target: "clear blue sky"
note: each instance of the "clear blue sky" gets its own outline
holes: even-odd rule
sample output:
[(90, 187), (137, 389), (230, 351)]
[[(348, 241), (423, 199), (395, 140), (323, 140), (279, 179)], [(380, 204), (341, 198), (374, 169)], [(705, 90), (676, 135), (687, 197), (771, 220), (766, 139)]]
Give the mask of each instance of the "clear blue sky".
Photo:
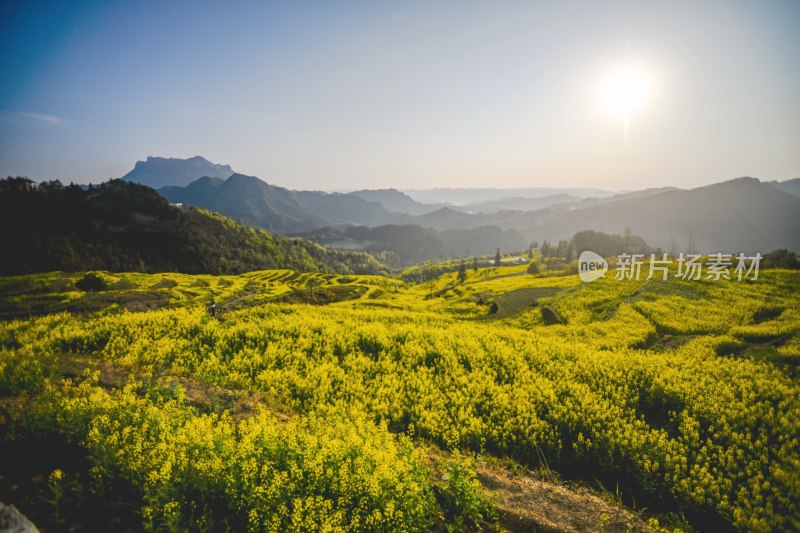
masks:
[[(581, 186), (620, 189), (665, 185), (694, 186), (746, 175), (769, 179), (800, 177), (800, 2), (569, 2), (477, 1), (249, 2), (157, 1), (105, 2), (41, 2), (33, 0), (0, 0), (0, 174), (85, 182), (121, 176), (146, 156), (185, 157), (199, 155), (285, 187), (315, 189), (463, 187)], [(608, 78), (625, 67), (646, 82), (641, 104), (630, 112), (628, 124), (602, 101)]]

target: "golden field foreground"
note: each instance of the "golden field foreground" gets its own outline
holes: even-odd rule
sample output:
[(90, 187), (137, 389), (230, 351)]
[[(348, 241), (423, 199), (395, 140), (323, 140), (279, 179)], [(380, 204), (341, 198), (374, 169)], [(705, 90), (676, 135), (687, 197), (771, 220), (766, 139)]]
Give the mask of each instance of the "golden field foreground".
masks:
[[(577, 530), (682, 529), (774, 531), (800, 529), (800, 391), (797, 380), (800, 357), (800, 272), (766, 269), (756, 281), (618, 281), (610, 277), (583, 285), (577, 275), (529, 275), (524, 266), (470, 269), (462, 283), (453, 272), (419, 285), (379, 276), (341, 276), (265, 270), (236, 276), (100, 273), (105, 290), (85, 293), (74, 286), (85, 274), (53, 273), (0, 279), (0, 435), (4, 456), (0, 500), (14, 504), (47, 530), (77, 525), (154, 530), (379, 531), (504, 529)], [(538, 513), (557, 500), (563, 502), (562, 516)], [(581, 523), (566, 523), (583, 510), (568, 505), (588, 506)], [(586, 486), (606, 491), (602, 499), (588, 494)], [(219, 304), (216, 318), (207, 309), (213, 297)], [(537, 489), (550, 495), (537, 504)]]

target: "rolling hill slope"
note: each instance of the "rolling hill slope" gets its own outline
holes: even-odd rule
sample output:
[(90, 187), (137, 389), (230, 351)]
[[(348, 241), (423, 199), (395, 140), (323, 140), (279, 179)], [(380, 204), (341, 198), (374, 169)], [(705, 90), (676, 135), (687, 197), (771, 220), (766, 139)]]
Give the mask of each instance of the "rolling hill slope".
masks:
[(779, 248), (800, 249), (800, 199), (781, 190), (771, 184), (752, 178), (741, 178), (690, 190), (673, 190), (641, 198), (629, 198), (576, 210), (553, 210), (521, 215), (506, 223), (516, 224), (526, 235), (548, 235), (553, 239), (567, 238), (576, 232), (586, 229), (618, 233), (628, 227), (652, 245), (670, 249), (673, 240), (678, 250), (687, 250), (690, 238), (693, 249), (708, 252), (766, 252)]
[(165, 187), (158, 191), (171, 202), (185, 203), (215, 211), (248, 225), (280, 232), (294, 232), (305, 231), (331, 224), (356, 224), (379, 225), (405, 220), (406, 216), (388, 211), (380, 203), (363, 199), (355, 195), (314, 191), (294, 191), (266, 183), (257, 177), (235, 174), (224, 180), (202, 178), (184, 187)]
[(27, 179), (0, 180), (0, 223), (4, 229), (0, 237), (0, 246), (6, 253), (6, 260), (0, 264), (0, 273), (5, 275), (58, 270), (70, 271), (96, 269), (123, 271), (206, 273), (219, 274), (274, 268), (345, 273), (376, 273), (385, 268), (369, 254), (330, 250), (308, 241), (287, 238), (242, 226), (223, 216), (194, 208), (184, 209), (172, 206), (153, 190), (142, 185), (116, 180), (85, 190), (77, 186), (63, 187), (59, 184), (49, 183), (36, 187)]

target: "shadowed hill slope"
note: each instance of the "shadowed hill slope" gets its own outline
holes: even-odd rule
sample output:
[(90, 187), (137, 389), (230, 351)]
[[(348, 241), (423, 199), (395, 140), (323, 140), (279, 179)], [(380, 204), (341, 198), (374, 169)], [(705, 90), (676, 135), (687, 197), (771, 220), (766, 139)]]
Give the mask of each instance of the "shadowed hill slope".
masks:
[(385, 269), (369, 254), (330, 250), (307, 241), (276, 236), (265, 231), (244, 227), (225, 217), (197, 209), (184, 209), (170, 205), (151, 188), (119, 180), (113, 180), (87, 190), (74, 186), (64, 187), (55, 181), (34, 187), (32, 182), (17, 179), (0, 181), (0, 221), (4, 230), (0, 236), (0, 245), (7, 255), (0, 267), (0, 274), (17, 274), (57, 270), (69, 271), (95, 269), (118, 271), (175, 271), (189, 273), (232, 273), (269, 268), (290, 268), (301, 271), (321, 271), (343, 273), (377, 273)]

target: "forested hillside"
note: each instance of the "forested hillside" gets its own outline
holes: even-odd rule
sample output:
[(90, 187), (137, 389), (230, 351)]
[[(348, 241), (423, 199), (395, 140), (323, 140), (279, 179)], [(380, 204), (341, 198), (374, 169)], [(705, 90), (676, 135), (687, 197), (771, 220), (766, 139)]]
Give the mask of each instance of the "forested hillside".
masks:
[(244, 227), (225, 217), (199, 209), (172, 206), (151, 188), (115, 179), (87, 190), (76, 185), (64, 186), (58, 182), (47, 182), (37, 185), (23, 178), (10, 178), (0, 181), (0, 223), (4, 229), (0, 241), (5, 257), (0, 267), (0, 274), (7, 275), (59, 270), (70, 271), (96, 269), (119, 271), (206, 273), (213, 274), (234, 273), (271, 268), (289, 268), (300, 271), (318, 271), (340, 273), (379, 273), (386, 269), (370, 254), (331, 250), (307, 241), (282, 237), (260, 230)]

